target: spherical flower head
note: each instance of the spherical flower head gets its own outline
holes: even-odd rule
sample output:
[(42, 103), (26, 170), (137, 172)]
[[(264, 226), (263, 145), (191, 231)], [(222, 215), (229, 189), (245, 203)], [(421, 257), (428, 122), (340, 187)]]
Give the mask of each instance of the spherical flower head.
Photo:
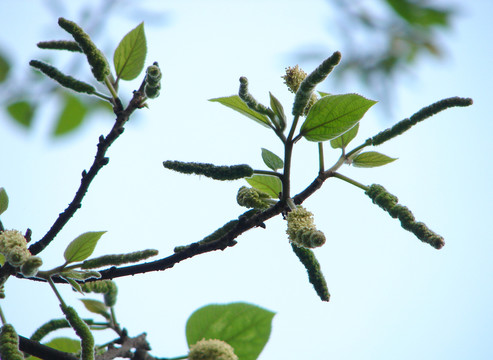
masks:
[(302, 81), (306, 78), (307, 74), (297, 65), (294, 67), (287, 67), (286, 70), (286, 75), (282, 76), (283, 79), (288, 88), (291, 92), (296, 93)]
[(13, 266), (19, 266), (23, 264), (31, 255), (27, 248), (27, 244), (25, 238), (19, 231), (15, 230), (4, 230), (0, 235), (0, 253), (4, 254), (7, 262), (9, 262)]
[(297, 242), (298, 235), (302, 232), (313, 230), (315, 229), (315, 226), (312, 213), (304, 208), (300, 206), (288, 213), (287, 217), (288, 227), (286, 231), (291, 242)]
[(234, 355), (234, 349), (230, 345), (225, 342), (221, 340), (213, 339), (202, 339), (195, 344), (191, 346), (188, 356), (188, 360), (238, 360), (238, 356)]

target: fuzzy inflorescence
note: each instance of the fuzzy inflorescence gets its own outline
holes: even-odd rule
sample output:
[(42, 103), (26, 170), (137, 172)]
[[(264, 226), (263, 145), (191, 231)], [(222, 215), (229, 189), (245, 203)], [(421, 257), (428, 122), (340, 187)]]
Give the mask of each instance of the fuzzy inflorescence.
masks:
[(238, 356), (234, 354), (234, 349), (230, 345), (225, 342), (221, 340), (215, 339), (202, 339), (195, 344), (191, 346), (189, 351), (188, 358), (190, 360), (238, 360)]
[(398, 198), (388, 192), (383, 186), (373, 183), (365, 193), (371, 198), (373, 202), (379, 206), (391, 215), (391, 217), (399, 219), (402, 227), (411, 232), (419, 239), (423, 242), (427, 243), (437, 249), (439, 249), (443, 247), (445, 243), (443, 237), (435, 233), (427, 227), (424, 223), (415, 221), (415, 218), (411, 211), (406, 207), (398, 204)]
[(322, 246), (326, 241), (325, 235), (320, 231), (316, 229), (314, 222), (312, 213), (304, 208), (300, 206), (288, 213), (287, 218), (288, 226), (286, 231), (291, 242), (306, 248), (313, 248)]
[(149, 98), (157, 98), (160, 94), (162, 74), (161, 70), (160, 70), (158, 62), (154, 62), (153, 65), (149, 66), (146, 71), (145, 85), (144, 89), (145, 95)]
[(234, 180), (247, 177), (251, 177), (253, 174), (253, 169), (247, 164), (227, 166), (218, 166), (208, 163), (185, 162), (177, 161), (164, 161), (163, 166), (168, 169), (187, 174), (203, 175), (218, 180)]
[(237, 203), (241, 206), (262, 210), (266, 209), (270, 207), (269, 198), (270, 200), (270, 195), (257, 189), (243, 186), (238, 190), (237, 197)]

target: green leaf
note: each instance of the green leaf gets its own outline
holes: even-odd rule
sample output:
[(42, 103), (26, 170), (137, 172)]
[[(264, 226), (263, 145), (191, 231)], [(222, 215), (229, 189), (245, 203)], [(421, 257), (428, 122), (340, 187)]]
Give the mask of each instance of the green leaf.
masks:
[(4, 82), (5, 81), (7, 77), (11, 67), (10, 64), (4, 55), (0, 53), (0, 83)]
[(30, 102), (22, 100), (24, 101), (20, 101), (12, 103), (7, 106), (7, 110), (11, 117), (17, 122), (27, 128), (29, 128), (32, 122), (34, 115), (35, 108)]
[(322, 91), (318, 91), (319, 95), (322, 97), (328, 96), (332, 94), (329, 93), (323, 92)]
[(72, 286), (73, 290), (77, 291), (78, 292), (82, 295), (85, 295), (84, 292), (83, 292), (80, 284), (71, 278), (65, 277), (62, 272), (62, 274), (59, 275), (65, 280)]
[(146, 38), (144, 30), (144, 23), (142, 22), (125, 36), (120, 42), (114, 53), (114, 57), (113, 59), (117, 78), (124, 80), (133, 80), (141, 73), (144, 67), (147, 50)]
[(64, 253), (64, 257), (67, 263), (82, 261), (88, 258), (93, 252), (98, 241), (101, 237), (106, 231), (101, 231), (97, 232), (87, 232), (82, 234), (73, 240), (66, 248)]
[(270, 99), (270, 104), (272, 109), (277, 117), (279, 121), (278, 127), (282, 132), (285, 128), (286, 126), (286, 116), (282, 105), (280, 101), (273, 95), (269, 91)]
[(188, 345), (190, 346), (203, 339), (218, 339), (226, 342), (233, 347), (236, 355), (242, 360), (254, 360), (258, 357), (268, 340), (271, 332), (271, 325), (274, 313), (251, 304), (243, 303), (232, 303), (225, 305), (209, 305), (201, 308), (194, 312), (187, 321), (186, 330), (186, 334)]
[(284, 164), (282, 159), (275, 154), (268, 150), (262, 147), (261, 152), (262, 150), (261, 155), (265, 165), (274, 171), (283, 168)]
[(87, 280), (93, 278), (101, 278), (101, 274), (97, 271), (92, 270), (86, 271), (88, 270), (76, 270), (70, 269), (72, 270), (65, 270), (60, 273), (61, 276), (67, 279), (83, 280)]
[(251, 186), (270, 195), (272, 198), (277, 199), (279, 198), (279, 195), (282, 191), (282, 183), (280, 179), (276, 176), (262, 175), (256, 175), (245, 179)]
[(396, 160), (398, 158), (391, 158), (383, 154), (373, 151), (368, 152), (363, 152), (359, 154), (352, 159), (352, 164), (356, 167), (371, 168), (385, 165)]
[(214, 102), (218, 102), (225, 106), (237, 111), (253, 120), (266, 127), (270, 127), (270, 123), (268, 117), (253, 110), (252, 110), (242, 101), (238, 95), (231, 95), (233, 96), (210, 99), (208, 101)]
[(338, 148), (344, 149), (350, 142), (350, 141), (354, 139), (358, 132), (359, 128), (359, 124), (358, 122), (355, 126), (340, 136), (330, 141), (330, 143), (331, 147), (335, 149)]
[[(50, 342), (43, 344), (51, 348), (61, 351), (73, 354), (79, 353), (81, 349), (80, 340), (73, 339), (64, 337), (53, 338)], [(25, 360), (40, 360), (40, 358), (32, 356), (30, 356)]]
[(8, 195), (3, 187), (0, 187), (0, 215), (6, 211), (8, 207), (9, 201)]
[(110, 319), (110, 315), (107, 310), (109, 310), (108, 309), (104, 303), (100, 301), (91, 299), (80, 299), (81, 303), (82, 301), (87, 310), (93, 313), (101, 315), (108, 319)]
[(5, 264), (5, 260), (6, 260), (4, 255), (0, 253), (0, 266), (3, 266)]
[(53, 136), (59, 136), (64, 135), (76, 129), (81, 125), (88, 110), (85, 104), (81, 102), (77, 96), (67, 95), (65, 98), (65, 103), (63, 109), (60, 114), (57, 120), (56, 126), (53, 132)]
[(377, 101), (369, 100), (357, 94), (344, 94), (342, 95), (334, 95), (326, 96), (317, 101), (311, 108), (300, 130), (300, 134), (310, 141), (320, 142), (333, 139), (343, 134), (358, 123), (369, 108), (374, 105)]

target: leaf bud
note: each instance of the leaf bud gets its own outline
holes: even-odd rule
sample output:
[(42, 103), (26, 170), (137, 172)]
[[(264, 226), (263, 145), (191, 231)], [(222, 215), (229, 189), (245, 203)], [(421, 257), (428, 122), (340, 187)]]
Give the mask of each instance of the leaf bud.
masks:
[(225, 342), (221, 340), (213, 339), (202, 339), (195, 344), (191, 346), (189, 351), (188, 358), (190, 360), (238, 360), (238, 356), (234, 354), (234, 349), (230, 345)]
[(21, 272), (24, 276), (28, 277), (32, 277), (36, 275), (40, 266), (43, 264), (42, 259), (37, 256), (30, 256), (24, 263), (21, 267)]
[(259, 209), (261, 210), (266, 209), (271, 206), (267, 200), (270, 199), (270, 195), (257, 189), (253, 188), (249, 188), (243, 185), (238, 191), (237, 196), (237, 203), (242, 206), (249, 208)]

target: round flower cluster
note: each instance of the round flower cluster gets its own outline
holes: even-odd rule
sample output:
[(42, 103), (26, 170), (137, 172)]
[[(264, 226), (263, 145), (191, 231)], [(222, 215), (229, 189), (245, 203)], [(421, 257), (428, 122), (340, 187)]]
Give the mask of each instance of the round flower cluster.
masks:
[(306, 248), (313, 248), (322, 246), (326, 240), (325, 235), (320, 231), (316, 229), (314, 222), (312, 213), (304, 208), (300, 206), (288, 213), (287, 217), (288, 227), (286, 231), (291, 242)]
[(195, 344), (191, 346), (188, 356), (188, 360), (238, 360), (238, 356), (234, 354), (234, 349), (230, 345), (225, 342), (221, 340), (213, 339), (202, 339)]
[(33, 256), (31, 254), (27, 248), (27, 244), (23, 235), (18, 230), (6, 230), (0, 233), (0, 253), (4, 255), (7, 262), (13, 266), (17, 267), (21, 266), (21, 271), (26, 277), (34, 276), (37, 272), (38, 268), (42, 265), (42, 261), (39, 257)]

